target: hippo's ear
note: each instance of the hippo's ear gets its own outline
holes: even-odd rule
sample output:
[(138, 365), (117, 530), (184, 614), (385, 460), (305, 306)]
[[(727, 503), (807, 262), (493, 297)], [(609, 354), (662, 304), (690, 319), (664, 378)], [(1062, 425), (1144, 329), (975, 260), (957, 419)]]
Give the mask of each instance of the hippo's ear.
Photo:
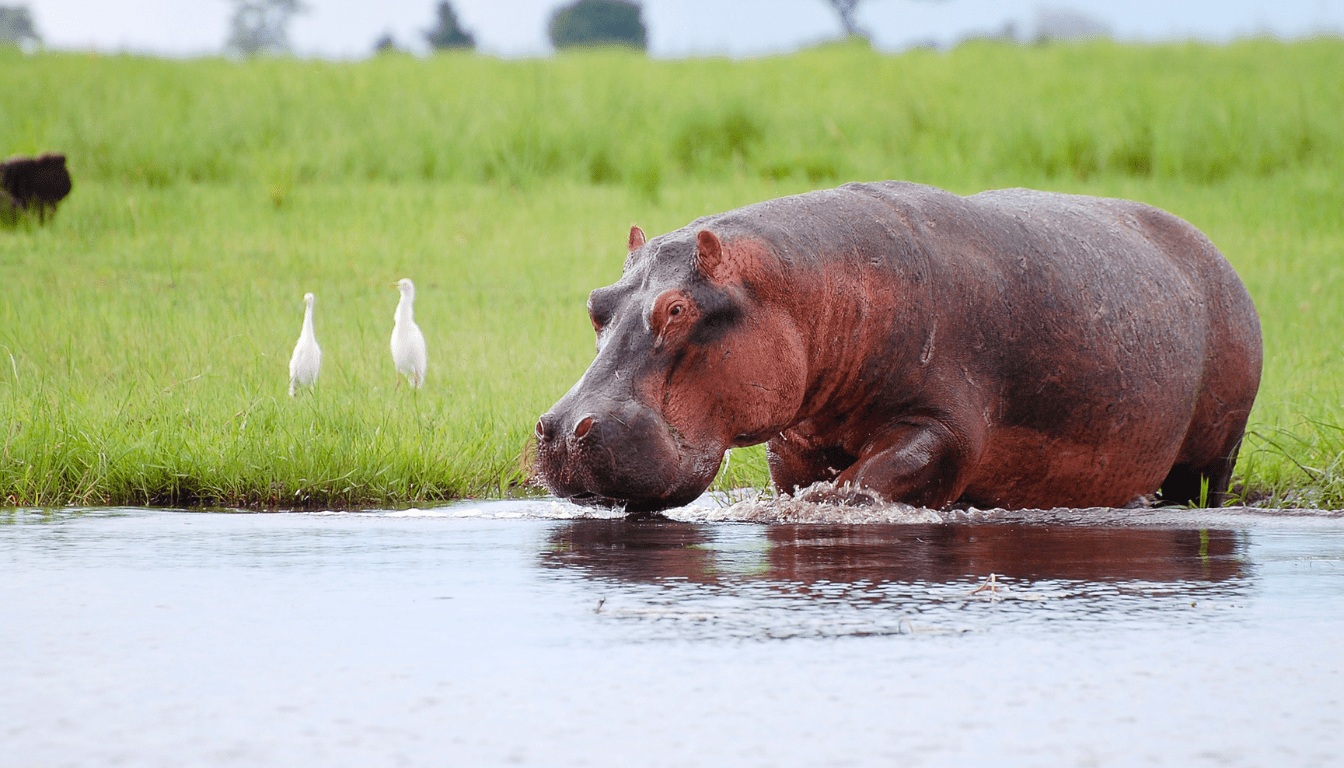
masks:
[(632, 226), (629, 234), (628, 245), (629, 252), (633, 252), (644, 245), (647, 241), (645, 234), (638, 226)]
[(715, 282), (723, 282), (726, 275), (723, 274), (725, 267), (723, 249), (721, 242), (710, 230), (700, 230), (697, 235), (697, 250), (694, 262), (696, 270), (703, 276)]

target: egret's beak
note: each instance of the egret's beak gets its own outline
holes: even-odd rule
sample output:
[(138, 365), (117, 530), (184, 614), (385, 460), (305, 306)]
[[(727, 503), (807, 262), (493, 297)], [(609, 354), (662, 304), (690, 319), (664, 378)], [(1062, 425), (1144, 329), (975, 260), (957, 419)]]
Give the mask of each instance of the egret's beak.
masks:
[(390, 284), (389, 285), (388, 287), (395, 289), (399, 289), (399, 284), (395, 282)]

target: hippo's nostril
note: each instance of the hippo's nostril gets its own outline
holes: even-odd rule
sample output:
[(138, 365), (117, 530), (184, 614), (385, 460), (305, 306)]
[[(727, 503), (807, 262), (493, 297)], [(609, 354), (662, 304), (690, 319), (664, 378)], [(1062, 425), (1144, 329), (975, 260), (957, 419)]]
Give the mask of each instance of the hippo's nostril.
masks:
[(584, 417), (576, 426), (574, 430), (575, 437), (582, 438), (588, 434), (593, 424), (593, 417)]
[(554, 436), (555, 431), (554, 426), (554, 419), (550, 417), (550, 413), (541, 415), (535, 427), (535, 432), (538, 440), (544, 442), (550, 441)]

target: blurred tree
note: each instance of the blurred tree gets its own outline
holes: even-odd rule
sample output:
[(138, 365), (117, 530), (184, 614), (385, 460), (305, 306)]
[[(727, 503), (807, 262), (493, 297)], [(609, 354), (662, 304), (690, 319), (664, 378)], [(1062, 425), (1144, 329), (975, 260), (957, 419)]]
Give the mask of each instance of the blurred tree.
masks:
[[(856, 17), (857, 8), (862, 0), (827, 0), (828, 3), (838, 14), (847, 36), (851, 37), (855, 36), (868, 39), (868, 33), (859, 26)], [(942, 0), (930, 0), (934, 2), (939, 2)]]
[(230, 22), (230, 34), (225, 48), (247, 56), (266, 54), (281, 54), (289, 52), (288, 26), (292, 16), (307, 10), (300, 0), (230, 0), (234, 5), (234, 12)]
[(580, 0), (556, 10), (550, 19), (549, 34), (552, 45), (557, 49), (575, 46), (606, 44), (627, 45), (644, 51), (647, 47), (647, 31), (641, 18), (642, 8), (638, 3), (627, 0)]
[(475, 43), (473, 35), (461, 29), (454, 10), (449, 1), (445, 0), (437, 5), (437, 21), (436, 26), (424, 32), (425, 38), (433, 50), (453, 49), (475, 49)]
[(11, 45), (36, 44), (42, 41), (36, 30), (29, 9), (24, 5), (16, 6), (0, 6), (0, 45)]
[(385, 33), (375, 40), (373, 48), (375, 54), (399, 53), (400, 49), (397, 45), (391, 31)]
[(856, 36), (865, 38), (869, 36), (858, 26), (855, 14), (860, 0), (827, 0), (839, 16), (847, 36), (852, 37)]

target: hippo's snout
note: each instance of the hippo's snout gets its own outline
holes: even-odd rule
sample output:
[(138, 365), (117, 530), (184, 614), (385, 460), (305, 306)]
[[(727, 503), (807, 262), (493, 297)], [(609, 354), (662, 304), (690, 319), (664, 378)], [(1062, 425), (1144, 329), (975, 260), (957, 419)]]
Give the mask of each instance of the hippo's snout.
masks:
[(687, 488), (681, 475), (682, 453), (668, 426), (653, 410), (634, 402), (569, 404), (563, 400), (540, 418), (535, 427), (537, 443), (537, 475), (555, 495), (583, 504), (624, 507), (631, 512), (659, 509), (686, 503), (694, 499), (704, 488)]

